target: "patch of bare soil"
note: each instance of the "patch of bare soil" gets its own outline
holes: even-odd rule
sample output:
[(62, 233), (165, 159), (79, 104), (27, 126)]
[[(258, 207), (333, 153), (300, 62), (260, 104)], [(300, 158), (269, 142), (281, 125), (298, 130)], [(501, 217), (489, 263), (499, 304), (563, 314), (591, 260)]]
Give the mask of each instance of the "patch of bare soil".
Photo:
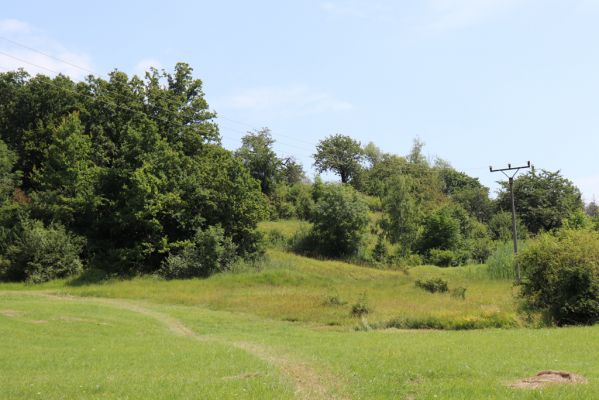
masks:
[(538, 389), (548, 385), (559, 384), (584, 384), (588, 383), (587, 379), (583, 376), (568, 372), (560, 371), (553, 371), (550, 370), (546, 371), (542, 371), (533, 377), (525, 378), (513, 383), (509, 386), (513, 388), (530, 389)]

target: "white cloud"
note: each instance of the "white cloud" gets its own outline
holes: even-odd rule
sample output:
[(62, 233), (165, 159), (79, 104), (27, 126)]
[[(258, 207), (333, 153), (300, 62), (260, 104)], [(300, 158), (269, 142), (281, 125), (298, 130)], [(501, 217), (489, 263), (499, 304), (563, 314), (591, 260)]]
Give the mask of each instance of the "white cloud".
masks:
[(335, 111), (342, 111), (352, 109), (351, 103), (338, 99), (332, 95), (325, 92), (308, 88), (304, 86), (291, 86), (289, 87), (265, 87), (252, 89), (227, 97), (219, 102), (224, 107), (240, 111), (250, 111), (262, 114), (284, 116), (300, 116)]
[(38, 29), (25, 22), (13, 19), (0, 20), (0, 70), (4, 72), (8, 70), (15, 70), (21, 67), (31, 74), (43, 74), (53, 76), (61, 73), (70, 76), (74, 79), (78, 80), (92, 73), (93, 69), (90, 57), (84, 53), (73, 50), (54, 40)]
[(424, 20), (422, 25), (426, 28), (435, 30), (458, 29), (481, 23), (495, 15), (502, 13), (510, 9), (517, 4), (521, 4), (524, 0), (516, 1), (518, 0), (428, 0)]

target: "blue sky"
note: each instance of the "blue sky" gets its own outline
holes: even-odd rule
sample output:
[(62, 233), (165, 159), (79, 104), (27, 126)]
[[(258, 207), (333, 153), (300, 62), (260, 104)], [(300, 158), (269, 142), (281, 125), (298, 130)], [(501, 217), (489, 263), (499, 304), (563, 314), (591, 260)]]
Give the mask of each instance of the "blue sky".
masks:
[[(426, 143), (425, 153), (432, 158), (438, 156), (494, 189), (500, 176), (488, 173), (488, 165), (518, 164), (531, 160), (538, 169), (559, 170), (580, 187), (586, 200), (599, 196), (599, 46), (599, 0), (432, 0), (410, 1), (313, 0), (297, 1), (111, 1), (94, 2), (24, 1), (4, 3), (0, 15), (0, 71), (22, 66), (33, 72), (59, 71), (80, 79), (90, 70), (103, 75), (115, 68), (137, 74), (149, 65), (171, 69), (177, 61), (189, 62), (203, 82), (206, 98), (217, 113), (225, 147), (238, 148), (241, 136), (248, 130), (265, 126), (271, 128), (279, 155), (295, 155), (310, 172), (315, 143), (330, 134), (341, 133), (379, 146), (383, 151), (406, 154), (416, 136)], [(71, 63), (60, 62), (29, 49), (34, 49)]]

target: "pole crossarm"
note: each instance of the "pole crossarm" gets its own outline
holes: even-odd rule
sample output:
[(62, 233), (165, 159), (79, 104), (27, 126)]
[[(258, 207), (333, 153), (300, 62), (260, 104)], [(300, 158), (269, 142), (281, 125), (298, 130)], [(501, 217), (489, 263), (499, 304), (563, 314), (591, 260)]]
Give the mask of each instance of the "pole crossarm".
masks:
[(521, 169), (526, 169), (531, 167), (531, 163), (529, 160), (525, 166), (511, 167), (511, 163), (510, 165), (509, 163), (507, 168), (495, 169), (491, 166), (489, 168), (490, 172), (502, 172), (507, 171), (516, 170), (515, 174), (516, 173)]

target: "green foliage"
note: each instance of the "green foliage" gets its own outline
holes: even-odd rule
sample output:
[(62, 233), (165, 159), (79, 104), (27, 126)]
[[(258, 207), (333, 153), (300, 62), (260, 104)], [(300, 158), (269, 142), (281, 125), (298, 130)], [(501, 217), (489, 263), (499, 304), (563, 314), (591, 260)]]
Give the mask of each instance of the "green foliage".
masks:
[[(242, 145), (234, 154), (241, 159), (245, 167), (249, 170), (251, 175), (260, 182), (262, 192), (268, 195), (272, 193), (279, 178), (279, 174), (283, 164), (277, 157), (276, 153), (271, 149), (274, 142), (268, 128), (264, 128), (248, 134), (242, 137)], [(289, 163), (289, 167), (297, 166)]]
[(463, 287), (456, 287), (450, 291), (450, 296), (453, 298), (464, 300), (465, 300), (467, 288)]
[(298, 183), (291, 186), (282, 184), (277, 185), (269, 198), (271, 209), (270, 215), (271, 219), (287, 219), (298, 218), (304, 220), (309, 220), (315, 205), (312, 195), (311, 187), (308, 184)]
[(381, 263), (386, 263), (388, 260), (388, 255), (389, 257), (387, 246), (385, 242), (385, 239), (383, 235), (377, 235), (377, 241), (374, 248), (372, 252), (372, 257), (376, 262)]
[(9, 150), (6, 144), (0, 139), (0, 205), (10, 200), (11, 199), (18, 184), (19, 175), (13, 172), (13, 169), (17, 161), (17, 157), (15, 153)]
[(305, 172), (302, 165), (293, 157), (287, 157), (283, 159), (282, 158), (281, 163), (280, 178), (285, 184), (290, 185), (294, 185), (308, 182)]
[(418, 238), (419, 230), (420, 226), (418, 222), (420, 213), (415, 199), (411, 194), (411, 188), (408, 177), (399, 176), (387, 180), (386, 194), (383, 198), (382, 202), (385, 215), (381, 223), (382, 228), (386, 233), (392, 243), (399, 243), (402, 257), (407, 255), (413, 248)]
[[(513, 186), (517, 214), (529, 231), (536, 234), (541, 231), (548, 231), (562, 226), (563, 221), (567, 219), (575, 212), (583, 209), (580, 191), (571, 181), (561, 176), (560, 171), (552, 172), (543, 170), (539, 173), (533, 170), (527, 174), (522, 175), (515, 179)], [(507, 181), (502, 183), (503, 189), (499, 194), (497, 201), (500, 208), (506, 211), (511, 209), (511, 200)]]
[(448, 291), (448, 282), (440, 278), (431, 278), (433, 279), (421, 280), (416, 280), (415, 286), (431, 293), (444, 293)]
[(236, 259), (236, 246), (233, 242), (230, 237), (225, 236), (224, 229), (218, 226), (212, 226), (205, 230), (198, 230), (194, 236), (191, 242), (186, 244), (180, 252), (172, 253), (164, 260), (159, 274), (166, 278), (173, 279), (200, 277), (204, 277), (214, 273), (229, 270)]
[(313, 226), (311, 234), (321, 254), (329, 256), (350, 256), (356, 253), (362, 244), (363, 236), (368, 225), (368, 208), (364, 200), (351, 186), (328, 184), (323, 189), (322, 197), (318, 200), (311, 219)]
[[(512, 216), (511, 211), (500, 211), (492, 216), (489, 222), (489, 228), (491, 237), (493, 240), (504, 241), (512, 241)], [(519, 240), (525, 240), (528, 236), (528, 231), (526, 227), (518, 216), (516, 216), (516, 224), (517, 236)]]
[(403, 329), (447, 330), (468, 330), (479, 329), (502, 328), (514, 328), (519, 326), (520, 322), (515, 317), (496, 313), (481, 313), (480, 315), (461, 318), (457, 318), (438, 316), (408, 317), (400, 317), (384, 322), (372, 325), (372, 329), (386, 329), (390, 328)]
[(467, 211), (469, 215), (480, 221), (488, 221), (492, 214), (493, 205), (489, 197), (489, 189), (480, 184), (479, 180), (457, 171), (452, 168), (443, 168), (439, 170), (440, 178), (443, 184), (443, 192)]
[(305, 184), (297, 184), (291, 187), (291, 194), (295, 207), (296, 214), (299, 219), (305, 220), (309, 220), (315, 207), (315, 203), (313, 199), (311, 187)]
[(466, 246), (470, 254), (470, 257), (473, 262), (484, 264), (494, 251), (496, 247), (496, 242), (493, 242), (490, 238), (486, 237), (481, 237), (483, 238), (469, 239), (466, 242)]
[[(503, 242), (498, 245), (493, 253), (489, 257), (486, 262), (488, 267), (488, 274), (492, 280), (493, 279), (513, 280), (516, 278), (515, 269), (513, 243), (511, 242)], [(520, 247), (523, 248), (522, 243), (519, 243)]]
[(582, 230), (564, 230), (555, 234), (543, 233), (529, 243), (526, 249), (519, 253), (517, 260), (522, 269), (523, 276), (521, 295), (528, 308), (544, 312), (549, 320), (558, 325), (593, 324), (599, 321), (599, 233)]
[(423, 224), (423, 231), (419, 245), (419, 250), (423, 253), (427, 253), (432, 249), (449, 250), (458, 248), (462, 239), (460, 231), (460, 221), (454, 216), (453, 211), (449, 206), (443, 206), (425, 218)]
[(102, 198), (96, 194), (101, 170), (92, 160), (93, 151), (91, 137), (83, 133), (84, 128), (80, 121), (78, 112), (67, 116), (55, 127), (51, 129), (51, 140), (48, 145), (45, 159), (32, 173), (30, 178), (34, 191), (32, 195), (34, 213), (47, 220), (52, 220), (60, 221), (69, 226), (88, 226), (93, 220), (93, 215), (102, 202)]
[(457, 250), (439, 249), (435, 248), (430, 250), (427, 259), (428, 263), (438, 266), (443, 267), (455, 267), (464, 264), (468, 261), (468, 253), (463, 250)]
[(352, 178), (360, 171), (363, 158), (363, 151), (359, 143), (350, 137), (338, 134), (327, 137), (318, 143), (314, 157), (315, 160), (314, 165), (318, 172), (332, 171), (340, 176), (342, 183), (349, 183)]
[[(255, 230), (257, 222), (266, 217), (266, 202), (260, 190), (261, 181), (269, 191), (271, 180), (256, 181), (241, 161), (219, 145), (218, 129), (202, 92), (202, 81), (193, 78), (192, 69), (186, 64), (178, 63), (172, 73), (151, 69), (143, 80), (114, 70), (107, 80), (92, 76), (85, 82), (76, 84), (65, 76), (50, 78), (39, 75), (32, 78), (22, 72), (0, 74), (0, 137), (18, 157), (11, 156), (13, 175), (1, 181), (15, 181), (13, 170), (23, 171), (22, 187), (5, 191), (0, 187), (0, 195), (18, 198), (18, 206), (47, 225), (54, 221), (87, 239), (86, 255), (94, 266), (126, 274), (157, 271), (166, 256), (192, 238), (196, 231), (221, 225), (225, 236), (235, 243), (238, 255), (250, 258), (259, 252), (259, 236)], [(267, 133), (257, 134), (244, 145), (260, 161), (261, 151), (269, 148)], [(2, 212), (0, 230), (10, 228), (9, 213)], [(0, 145), (0, 165), (7, 159)], [(15, 208), (14, 201), (9, 201), (1, 206)]]
[(352, 305), (351, 310), (351, 315), (359, 318), (363, 317), (367, 315), (372, 311), (368, 303), (367, 297), (365, 292), (360, 295), (360, 296), (357, 302)]
[(19, 281), (26, 281), (34, 283), (38, 283), (68, 276), (82, 271), (83, 266), (79, 257), (84, 243), (83, 239), (67, 232), (63, 226), (54, 223), (45, 228), (41, 221), (31, 220), (23, 220), (18, 228), (18, 232), (13, 240), (7, 248), (5, 254), (4, 267), (0, 267), (0, 275), (4, 280)]

